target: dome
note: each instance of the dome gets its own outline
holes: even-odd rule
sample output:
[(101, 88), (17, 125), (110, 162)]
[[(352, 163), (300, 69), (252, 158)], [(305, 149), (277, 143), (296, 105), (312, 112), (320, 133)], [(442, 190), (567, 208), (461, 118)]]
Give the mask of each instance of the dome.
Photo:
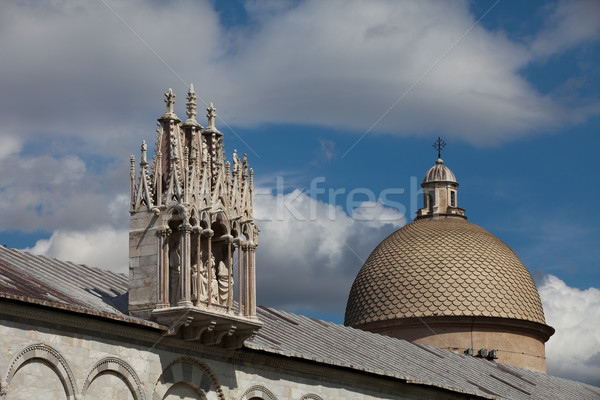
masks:
[(443, 160), (439, 157), (436, 162), (436, 165), (429, 169), (425, 175), (422, 183), (435, 182), (457, 182), (455, 176), (451, 170), (443, 164)]
[[(395, 232), (378, 245), (366, 261), (352, 285), (346, 309), (345, 325), (356, 326), (373, 322), (415, 317), (452, 316), (476, 316), (510, 318), (545, 324), (543, 309), (537, 289), (528, 271), (511, 249), (499, 239), (484, 229), (459, 217), (442, 217), (419, 219)], [(438, 164), (432, 170), (439, 167), (446, 168)]]

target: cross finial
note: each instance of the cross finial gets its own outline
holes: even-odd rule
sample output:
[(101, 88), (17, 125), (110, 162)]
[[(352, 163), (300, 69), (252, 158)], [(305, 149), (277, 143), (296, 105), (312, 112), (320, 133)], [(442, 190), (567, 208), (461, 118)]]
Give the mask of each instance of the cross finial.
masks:
[(207, 109), (208, 113), (207, 115), (208, 121), (208, 127), (206, 128), (215, 128), (215, 122), (216, 112), (215, 114), (216, 109), (214, 107), (212, 101)]
[(445, 142), (440, 138), (442, 137), (438, 137), (434, 143), (432, 147), (438, 151), (438, 159), (441, 159), (441, 150), (446, 146), (446, 142)]
[(169, 115), (174, 113), (173, 108), (173, 106), (175, 102), (175, 96), (171, 88), (170, 87), (167, 93), (165, 93), (165, 97), (164, 101), (167, 105), (166, 114)]

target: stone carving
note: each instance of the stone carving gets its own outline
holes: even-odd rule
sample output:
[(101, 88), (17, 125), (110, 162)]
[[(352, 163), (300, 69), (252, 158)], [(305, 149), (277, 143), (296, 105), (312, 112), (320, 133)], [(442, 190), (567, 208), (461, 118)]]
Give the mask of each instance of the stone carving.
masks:
[(142, 388), (143, 386), (138, 376), (132, 367), (126, 362), (120, 359), (113, 357), (107, 357), (95, 363), (91, 369), (83, 385), (81, 393), (85, 395), (92, 381), (100, 374), (110, 371), (124, 379), (132, 392), (136, 400), (145, 400), (146, 396)]
[[(207, 109), (208, 126), (204, 128), (195, 120), (197, 114), (195, 90), (190, 86), (186, 103), (187, 121), (182, 122), (173, 111), (174, 95), (170, 89), (165, 95), (166, 111), (159, 121), (156, 146), (151, 167), (146, 159), (150, 157), (147, 146), (143, 144), (139, 179), (130, 171), (131, 200), (130, 263), (135, 274), (142, 274), (144, 279), (132, 280), (129, 299), (129, 312), (133, 315), (156, 320), (171, 326), (182, 318), (177, 313), (191, 312), (197, 317), (189, 327), (200, 330), (213, 319), (199, 318), (210, 304), (212, 310), (221, 314), (215, 323), (218, 330), (232, 324), (226, 319), (234, 315), (234, 302), (242, 303), (237, 312), (244, 322), (236, 321), (241, 332), (255, 330), (260, 324), (256, 318), (255, 291), (255, 253), (246, 249), (242, 255), (237, 280), (241, 289), (234, 293), (230, 247), (233, 240), (257, 244), (252, 208), (253, 182), (246, 155), (234, 152), (230, 161), (226, 160), (222, 133), (215, 127), (216, 111), (212, 103)], [(149, 234), (154, 231), (166, 231), (164, 236)], [(158, 271), (151, 269), (155, 265)]]
[(191, 297), (192, 301), (197, 301), (198, 299), (198, 272), (197, 263), (193, 263), (191, 267)]
[(214, 253), (211, 258), (210, 264), (211, 272), (212, 270), (211, 292), (211, 300), (214, 304), (218, 302), (219, 292), (219, 288), (217, 276), (217, 272), (215, 268), (215, 260)]
[[(203, 375), (207, 377), (211, 388), (210, 398), (216, 398), (219, 400), (226, 400), (225, 395), (215, 373), (210, 368), (200, 361), (192, 357), (182, 357), (175, 360), (165, 367), (163, 371), (155, 384), (152, 399), (162, 399), (164, 394), (167, 392), (169, 387), (178, 382), (188, 382), (183, 374), (183, 367), (173, 368), (178, 364), (187, 364), (191, 365), (193, 369), (198, 370), (194, 374), (200, 378), (196, 379), (200, 382), (204, 381), (201, 376)], [(191, 387), (196, 386), (191, 382), (188, 383), (192, 383)]]
[(218, 303), (222, 305), (227, 305), (229, 293), (229, 273), (227, 264), (222, 260), (227, 259), (227, 250), (225, 247), (223, 250), (223, 258), (219, 262), (217, 271), (218, 289)]
[(5, 378), (2, 383), (2, 387), (0, 393), (0, 399), (4, 399), (9, 389), (11, 380), (22, 365), (26, 362), (34, 358), (43, 359), (53, 367), (62, 383), (69, 398), (75, 398), (76, 389), (77, 385), (73, 374), (68, 364), (61, 354), (55, 349), (42, 343), (37, 343), (26, 347), (19, 352), (13, 359), (8, 370)]
[(173, 249), (170, 249), (169, 256), (169, 301), (172, 306), (177, 304), (178, 296), (180, 288), (180, 269), (181, 259), (179, 249), (179, 244), (180, 243), (176, 242)]
[(208, 299), (208, 272), (205, 264), (200, 263), (200, 272), (199, 270), (200, 277), (200, 283), (198, 299), (199, 301), (206, 302)]
[(255, 398), (266, 400), (277, 400), (276, 396), (268, 389), (262, 385), (254, 385), (246, 390), (242, 396), (240, 400), (244, 400), (257, 399)]

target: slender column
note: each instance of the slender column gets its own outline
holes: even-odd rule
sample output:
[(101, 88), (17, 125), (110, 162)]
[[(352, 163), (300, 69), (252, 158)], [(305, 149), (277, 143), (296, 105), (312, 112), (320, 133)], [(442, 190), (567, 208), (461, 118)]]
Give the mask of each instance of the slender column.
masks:
[(243, 305), (242, 288), (244, 281), (242, 273), (242, 242), (240, 238), (237, 239), (238, 262), (238, 313), (241, 317), (242, 313)]
[(165, 264), (165, 259), (166, 245), (167, 241), (166, 238), (167, 234), (166, 230), (158, 230), (156, 233), (158, 238), (157, 242), (158, 246), (157, 257), (158, 285), (158, 303), (157, 308), (163, 308), (168, 307), (168, 303), (167, 284), (168, 279), (165, 274), (168, 272), (164, 266)]
[(202, 234), (201, 228), (197, 228), (197, 247), (196, 256), (197, 254), (196, 261), (197, 274), (196, 285), (196, 307), (201, 303), (200, 299), (201, 283), (201, 275), (202, 259), (201, 236), (201, 232)]
[(250, 307), (250, 315), (255, 317), (256, 313), (256, 283), (255, 260), (255, 255), (256, 245), (250, 245), (250, 258), (249, 262), (250, 266), (250, 281), (251, 291), (250, 298), (251, 296)]
[(180, 278), (180, 299), (178, 302), (178, 306), (192, 306), (192, 302), (190, 300), (191, 285), (190, 284), (190, 267), (191, 250), (190, 241), (191, 225), (185, 223), (180, 226), (181, 236), (180, 253), (181, 251)]
[(249, 315), (249, 295), (250, 291), (249, 282), (249, 273), (248, 275), (249, 267), (248, 269), (249, 263), (249, 259), (248, 244), (243, 244), (244, 258), (244, 279), (245, 283), (244, 290), (244, 315), (247, 316)]
[(159, 207), (162, 205), (162, 155), (160, 151), (158, 151), (157, 156), (157, 164), (155, 181), (156, 189), (156, 206)]
[(171, 232), (171, 229), (167, 228), (164, 231), (163, 245), (162, 252), (161, 256), (163, 260), (162, 265), (162, 280), (161, 285), (163, 293), (163, 298), (165, 307), (170, 307), (169, 297), (170, 299), (169, 286), (169, 242), (168, 238)]
[(135, 157), (132, 155), (130, 159), (130, 211), (134, 210), (136, 200), (135, 195)]
[(207, 281), (208, 279), (207, 288), (208, 299), (207, 303), (209, 307), (212, 303), (212, 281), (213, 277), (212, 276), (213, 272), (212, 259), (212, 237), (215, 232), (210, 229), (204, 229), (203, 234), (208, 237), (207, 248)]
[(226, 241), (227, 245), (227, 255), (228, 277), (228, 297), (227, 308), (228, 312), (231, 312), (233, 304), (233, 277), (232, 242), (232, 238), (233, 237), (229, 236)]

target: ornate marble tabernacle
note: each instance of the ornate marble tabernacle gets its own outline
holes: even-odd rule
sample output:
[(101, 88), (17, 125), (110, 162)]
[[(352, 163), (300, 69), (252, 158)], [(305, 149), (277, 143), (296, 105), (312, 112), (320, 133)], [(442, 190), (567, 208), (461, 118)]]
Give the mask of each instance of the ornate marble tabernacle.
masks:
[(131, 157), (130, 183), (131, 187), (130, 271), (129, 314), (143, 318), (152, 319), (171, 327), (170, 332), (191, 340), (199, 340), (206, 344), (222, 344), (227, 347), (239, 347), (244, 340), (254, 334), (261, 325), (256, 317), (255, 252), (258, 242), (258, 229), (253, 219), (253, 170), (249, 168), (246, 154), (240, 159), (234, 150), (231, 163), (226, 160), (222, 133), (215, 127), (216, 111), (212, 104), (207, 109), (208, 126), (204, 129), (196, 120), (196, 95), (191, 84), (187, 97), (187, 119), (183, 124), (174, 111), (175, 95), (171, 89), (165, 94), (166, 112), (158, 120), (157, 139), (151, 167), (147, 161), (148, 153), (146, 142), (142, 143), (139, 176), (136, 180), (135, 159)]

